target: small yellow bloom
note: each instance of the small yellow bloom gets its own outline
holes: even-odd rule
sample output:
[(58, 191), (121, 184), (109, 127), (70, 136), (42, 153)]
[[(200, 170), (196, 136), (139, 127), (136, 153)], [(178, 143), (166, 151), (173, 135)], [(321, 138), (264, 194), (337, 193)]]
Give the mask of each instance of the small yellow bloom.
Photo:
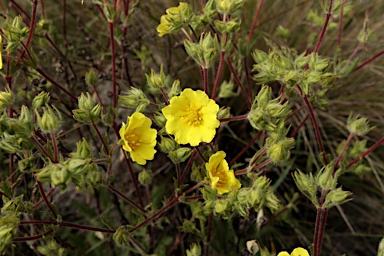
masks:
[(123, 149), (129, 152), (131, 157), (133, 161), (141, 165), (145, 165), (147, 160), (152, 160), (156, 152), (154, 148), (156, 146), (156, 142), (157, 130), (150, 128), (152, 121), (141, 113), (140, 112), (136, 112), (127, 118), (127, 125), (123, 122), (119, 132), (121, 139), (119, 143), (123, 146)]
[(291, 254), (287, 253), (289, 252), (284, 251), (279, 253), (277, 256), (310, 256), (307, 250), (303, 248), (299, 247), (293, 250)]
[(189, 4), (184, 2), (180, 2), (179, 5), (180, 6), (168, 8), (166, 11), (166, 15), (162, 15), (160, 21), (160, 23), (157, 28), (157, 32), (158, 32), (160, 37), (165, 36), (163, 35), (168, 34), (180, 29), (181, 23), (183, 22), (182, 18), (183, 14), (182, 16), (183, 11), (184, 11), (189, 8)]
[(217, 114), (219, 110), (219, 106), (202, 91), (198, 90), (197, 91), (187, 88), (179, 96), (175, 96), (170, 100), (170, 104), (162, 109), (162, 112), (167, 120), (165, 128), (166, 128), (166, 132), (175, 136), (175, 141), (180, 144), (189, 144), (192, 146), (197, 146), (200, 142), (204, 142), (208, 143), (211, 142), (215, 135), (216, 129), (220, 124), (217, 118)]
[(210, 182), (212, 188), (216, 188), (220, 195), (228, 192), (231, 190), (237, 190), (241, 187), (241, 183), (239, 181), (235, 176), (233, 170), (229, 170), (228, 162), (224, 159), (226, 155), (224, 151), (219, 151), (214, 154), (209, 158), (209, 162), (205, 164)]

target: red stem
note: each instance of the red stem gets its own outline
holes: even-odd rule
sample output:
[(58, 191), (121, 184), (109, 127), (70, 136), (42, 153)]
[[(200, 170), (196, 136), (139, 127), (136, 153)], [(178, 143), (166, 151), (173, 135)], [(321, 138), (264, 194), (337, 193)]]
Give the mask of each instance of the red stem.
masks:
[(22, 242), (35, 240), (45, 237), (54, 232), (54, 229), (51, 229), (47, 231), (42, 234), (33, 236), (25, 237), (17, 237), (12, 239), (12, 242)]
[(56, 138), (53, 132), (51, 132), (52, 142), (53, 149), (54, 153), (54, 159), (53, 163), (58, 163), (59, 161), (59, 154)]
[(216, 76), (215, 81), (213, 88), (212, 95), (211, 94), (211, 99), (215, 99), (215, 96), (216, 92), (219, 82), (222, 69), (224, 61), (225, 53), (225, 51), (221, 51), (220, 59), (218, 69)]
[(340, 153), (334, 165), (334, 169), (332, 175), (334, 176), (335, 173), (337, 168), (338, 168), (340, 162), (342, 157), (343, 156), (346, 149), (349, 144), (355, 133), (351, 132), (348, 137), (347, 140), (344, 145), (341, 152)]
[(178, 185), (180, 186), (182, 184), (187, 173), (190, 169), (192, 165), (195, 155), (196, 157), (197, 152), (196, 147), (195, 149), (192, 153), (182, 174), (180, 178), (179, 184)]
[(208, 72), (207, 68), (203, 67), (202, 67), (203, 83), (204, 88), (204, 92), (208, 95)]
[(226, 122), (235, 121), (246, 120), (248, 116), (248, 114), (244, 114), (246, 115), (234, 116), (235, 117), (222, 118), (218, 120), (221, 122)]
[(325, 34), (325, 32), (328, 26), (329, 20), (331, 16), (332, 7), (333, 3), (333, 0), (330, 0), (328, 12), (326, 14), (326, 18), (318, 40), (314, 50), (313, 53), (317, 53), (319, 49), (322, 42), (323, 38)]
[(146, 210), (127, 197), (124, 195), (119, 191), (112, 186), (110, 185), (108, 185), (107, 188), (111, 191), (119, 196), (124, 200), (144, 213), (146, 212)]
[(345, 169), (351, 168), (350, 167), (358, 162), (364, 157), (370, 153), (383, 143), (384, 143), (384, 137), (378, 141), (371, 147), (366, 151), (363, 153), (358, 157), (352, 161), (348, 164), (346, 165)]
[(230, 59), (228, 57), (227, 59), (227, 63), (232, 73), (237, 84), (240, 88), (244, 97), (245, 97), (247, 103), (250, 109), (251, 105), (252, 107), (252, 102), (251, 102), (245, 89), (239, 79), (236, 73), (236, 72), (233, 67)]
[(36, 177), (36, 181), (38, 185), (40, 193), (43, 198), (45, 203), (51, 212), (54, 217), (54, 219), (57, 219), (57, 215), (55, 211), (52, 206), (48, 200), (46, 196), (43, 188), (41, 182), (37, 180), (37, 179)]
[(262, 131), (259, 131), (249, 143), (234, 157), (229, 164), (229, 168), (230, 167), (235, 163), (237, 159), (243, 155), (255, 142), (261, 135), (262, 133)]
[[(42, 199), (33, 205), (32, 208), (35, 209), (39, 207), (44, 201), (43, 197)], [(46, 192), (46, 197), (48, 198), (55, 190), (55, 188), (51, 188), (48, 192), (47, 194)]]
[(32, 220), (30, 221), (22, 221), (18, 224), (21, 225), (29, 225), (33, 224), (40, 225), (53, 225), (61, 227), (69, 227), (77, 229), (93, 231), (106, 233), (110, 233), (112, 234), (116, 232), (115, 230), (110, 229), (98, 228), (90, 226), (77, 224), (68, 222), (61, 221), (63, 222), (51, 221), (44, 221), (36, 220)]
[[(33, 34), (35, 26), (36, 17), (37, 1), (38, 0), (35, 0), (33, 1), (32, 16), (30, 24), (29, 32), (26, 43), (25, 42), (25, 46), (27, 49), (31, 41)], [(25, 49), (21, 54), (20, 57), (20, 59), (22, 59), (26, 51)]]
[(253, 35), (256, 25), (257, 20), (259, 16), (261, 8), (263, 4), (264, 0), (260, 0), (256, 14), (253, 21), (249, 35), (248, 40), (249, 44), (252, 41)]
[(358, 66), (356, 67), (354, 71), (358, 70), (374, 60), (380, 56), (384, 54), (384, 50), (380, 52), (367, 60)]
[[(116, 109), (117, 103), (117, 93), (116, 74), (116, 70), (115, 49), (114, 34), (113, 29), (114, 31), (114, 25), (113, 21), (108, 21), (109, 24), (110, 36), (111, 51), (112, 57), (112, 78), (113, 96), (113, 108)], [(115, 115), (114, 113), (114, 119), (112, 120), (115, 120)]]

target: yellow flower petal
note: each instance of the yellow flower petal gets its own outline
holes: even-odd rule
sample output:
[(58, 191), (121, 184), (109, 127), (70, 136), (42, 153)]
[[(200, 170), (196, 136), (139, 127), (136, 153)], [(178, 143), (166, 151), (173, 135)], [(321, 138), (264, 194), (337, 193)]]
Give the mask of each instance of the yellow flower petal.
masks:
[(276, 256), (290, 256), (290, 254), (288, 252), (284, 251), (282, 252), (281, 252)]
[(156, 145), (156, 141), (157, 131), (151, 128), (152, 121), (140, 112), (134, 112), (131, 116), (127, 118), (128, 122), (127, 124), (123, 123), (120, 129), (119, 134), (121, 138), (119, 143), (122, 144), (123, 149), (129, 152), (132, 160), (137, 163), (142, 165), (146, 164), (146, 160), (153, 160), (156, 151), (154, 148)]
[(296, 248), (292, 251), (291, 256), (310, 256), (307, 250), (303, 248), (299, 247), (297, 248)]
[(210, 183), (211, 187), (216, 189), (218, 192), (218, 194), (223, 194), (228, 192), (232, 190), (237, 190), (241, 187), (241, 183), (239, 181), (235, 176), (233, 170), (229, 170), (228, 162), (224, 159), (226, 155), (224, 151), (219, 151), (210, 157), (209, 162), (205, 166), (207, 170), (209, 179), (210, 179)]
[(182, 144), (189, 144), (192, 146), (196, 146), (202, 142), (210, 143), (216, 134), (216, 128), (219, 127), (220, 123), (217, 118), (217, 114), (219, 110), (219, 106), (202, 91), (198, 90), (197, 91), (187, 88), (178, 96), (173, 97), (170, 101), (170, 104), (162, 109), (162, 112), (167, 120), (166, 126), (165, 126), (167, 133), (174, 135), (177, 143)]

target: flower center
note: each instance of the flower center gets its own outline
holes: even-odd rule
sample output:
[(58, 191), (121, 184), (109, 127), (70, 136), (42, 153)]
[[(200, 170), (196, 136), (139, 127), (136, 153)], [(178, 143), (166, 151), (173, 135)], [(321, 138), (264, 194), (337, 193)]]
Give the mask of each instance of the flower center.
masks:
[(202, 124), (203, 120), (202, 116), (201, 109), (194, 106), (190, 106), (185, 112), (186, 112), (184, 118), (187, 124), (191, 126), (199, 126)]
[(133, 132), (127, 132), (124, 139), (126, 140), (128, 144), (132, 149), (133, 150), (137, 149), (142, 141), (140, 138), (140, 134), (139, 132), (135, 132), (131, 131)]
[(222, 186), (226, 183), (227, 179), (227, 175), (226, 175), (224, 170), (225, 169), (221, 168), (220, 164), (219, 164), (216, 169), (212, 173), (214, 177), (218, 177), (220, 179), (217, 182), (217, 186)]

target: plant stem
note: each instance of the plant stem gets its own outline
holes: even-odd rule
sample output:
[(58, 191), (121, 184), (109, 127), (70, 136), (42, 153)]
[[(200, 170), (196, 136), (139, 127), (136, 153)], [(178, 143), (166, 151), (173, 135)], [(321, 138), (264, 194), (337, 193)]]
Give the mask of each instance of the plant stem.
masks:
[(384, 54), (384, 50), (375, 55), (370, 58), (355, 68), (354, 71), (358, 70), (374, 60), (380, 56)]
[[(116, 62), (115, 57), (116, 59), (115, 53), (114, 26), (114, 22), (112, 21), (108, 21), (109, 25), (110, 36), (111, 52), (111, 56), (112, 74), (112, 78), (113, 96), (113, 108), (116, 109), (117, 103), (117, 93), (116, 74)], [(113, 119), (115, 123), (115, 113)]]
[(188, 160), (186, 167), (185, 167), (183, 172), (180, 178), (179, 184), (177, 185), (181, 186), (181, 184), (182, 184), (187, 173), (190, 169), (192, 165), (195, 155), (196, 157), (197, 152), (196, 148), (195, 148)]
[(107, 147), (106, 143), (99, 130), (95, 123), (94, 123), (92, 119), (92, 125), (96, 132), (99, 138), (103, 145), (106, 155), (109, 155), (110, 154), (108, 146)]
[(341, 152), (340, 153), (334, 165), (334, 169), (332, 175), (333, 177), (335, 173), (337, 168), (338, 168), (339, 164), (344, 153), (346, 149), (349, 144), (355, 133), (353, 132), (351, 132), (348, 137), (347, 140), (344, 145)]
[(39, 149), (44, 153), (44, 155), (48, 157), (51, 161), (52, 162), (54, 162), (54, 159), (52, 157), (40, 142), (33, 136), (31, 136), (31, 139), (38, 148)]
[(61, 227), (69, 227), (82, 230), (86, 230), (98, 232), (108, 233), (112, 234), (116, 232), (115, 230), (109, 229), (100, 228), (84, 225), (77, 224), (63, 221), (62, 222), (54, 221), (44, 221), (36, 220), (33, 220), (29, 221), (22, 221), (18, 224), (21, 225), (29, 225), (33, 224), (40, 225), (53, 225)]
[(345, 8), (341, 7), (340, 9), (340, 13), (338, 30), (338, 45), (340, 48), (341, 44), (341, 39), (343, 24), (343, 9)]
[(262, 133), (262, 131), (259, 131), (245, 147), (233, 158), (229, 164), (229, 168), (230, 167), (236, 162), (236, 160), (242, 156), (255, 142), (261, 135)]
[(254, 31), (256, 27), (256, 23), (260, 13), (261, 8), (263, 4), (264, 0), (260, 0), (255, 16), (253, 20), (250, 32), (248, 38), (248, 43), (251, 43), (253, 36)]
[(374, 150), (383, 143), (384, 143), (384, 137), (382, 138), (378, 141), (366, 151), (363, 153), (358, 157), (352, 161), (348, 164), (346, 165), (345, 169), (351, 168), (350, 167), (358, 162), (364, 157), (366, 156)]
[(325, 32), (328, 26), (329, 20), (331, 16), (332, 12), (331, 14), (333, 4), (333, 0), (330, 0), (328, 11), (326, 14), (326, 18), (318, 40), (314, 50), (313, 53), (317, 53), (319, 49), (322, 42), (323, 38), (325, 34)]
[(215, 81), (212, 92), (211, 99), (215, 99), (215, 96), (216, 92), (219, 82), (222, 69), (224, 61), (225, 53), (225, 51), (221, 51), (219, 63), (218, 70), (216, 76)]
[(40, 193), (43, 198), (45, 203), (51, 212), (55, 220), (56, 218), (57, 220), (57, 215), (55, 211), (52, 206), (48, 200), (46, 196), (43, 188), (41, 182), (37, 180), (36, 176), (35, 176), (37, 184), (39, 188)]
[(218, 120), (221, 122), (226, 122), (235, 121), (246, 120), (248, 116), (248, 114), (244, 114), (246, 115), (234, 116), (235, 117), (222, 118)]
[(203, 76), (203, 81), (204, 91), (208, 96), (208, 71), (206, 67), (201, 67)]
[(108, 190), (109, 190), (119, 196), (124, 200), (136, 208), (144, 213), (146, 212), (146, 210), (127, 197), (124, 195), (119, 191), (112, 186), (111, 185), (107, 185)]
[(54, 159), (53, 163), (55, 163), (55, 164), (59, 162), (59, 154), (57, 142), (56, 138), (53, 132), (51, 132), (52, 143), (54, 154)]
[[(32, 206), (33, 209), (37, 209), (43, 202), (44, 204), (44, 198), (43, 198), (40, 200)], [(55, 188), (51, 188), (48, 192), (47, 194), (46, 192), (46, 197), (52, 196), (51, 195), (55, 190)]]
[(249, 107), (250, 109), (252, 105), (252, 103), (249, 98), (247, 93), (246, 93), (245, 89), (239, 79), (232, 65), (231, 61), (227, 56), (227, 63), (230, 69), (231, 73), (232, 73), (237, 84), (240, 88), (244, 97), (245, 97), (247, 103)]
[(240, 170), (239, 170), (234, 173), (237, 177), (237, 175), (241, 175), (246, 174), (257, 169), (259, 169), (267, 165), (272, 162), (272, 159), (269, 159), (261, 163), (260, 164), (253, 167), (252, 168), (252, 169), (248, 171), (248, 168), (247, 168)]
[(54, 229), (51, 229), (47, 231), (42, 234), (33, 236), (25, 237), (17, 237), (12, 239), (12, 242), (22, 242), (35, 240), (43, 238), (49, 235), (54, 232)]

